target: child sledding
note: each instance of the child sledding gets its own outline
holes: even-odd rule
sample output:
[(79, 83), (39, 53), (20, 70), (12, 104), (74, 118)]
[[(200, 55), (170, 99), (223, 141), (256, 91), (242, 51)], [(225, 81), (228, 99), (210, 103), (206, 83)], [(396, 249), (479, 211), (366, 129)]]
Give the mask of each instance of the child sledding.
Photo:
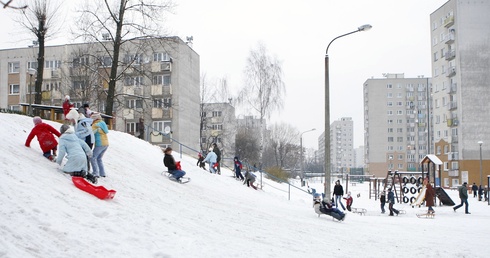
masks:
[(333, 206), (331, 201), (326, 201), (322, 200), (321, 194), (317, 193), (314, 194), (314, 200), (313, 198), (314, 203), (313, 206), (315, 211), (318, 215), (319, 216), (323, 214), (328, 215), (342, 222), (345, 218), (345, 213), (334, 207)]

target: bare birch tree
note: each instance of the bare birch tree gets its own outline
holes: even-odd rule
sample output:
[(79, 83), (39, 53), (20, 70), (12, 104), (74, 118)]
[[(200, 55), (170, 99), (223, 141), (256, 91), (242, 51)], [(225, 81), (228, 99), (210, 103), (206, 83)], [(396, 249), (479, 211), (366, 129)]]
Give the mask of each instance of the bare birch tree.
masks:
[(269, 117), (275, 111), (282, 109), (283, 105), (283, 98), (286, 92), (283, 78), (281, 62), (269, 54), (264, 44), (260, 43), (256, 49), (251, 50), (250, 55), (247, 60), (245, 71), (245, 83), (241, 91), (240, 91), (238, 100), (246, 108), (250, 108), (259, 115), (261, 127), (260, 147), (260, 157), (262, 157), (264, 142), (264, 119)]
[(173, 5), (172, 0), (101, 0), (99, 1), (86, 1), (81, 13), (80, 21), (78, 23), (80, 32), (79, 36), (86, 42), (98, 42), (104, 51), (106, 56), (110, 58), (110, 68), (107, 75), (108, 85), (105, 112), (111, 116), (113, 113), (114, 101), (116, 85), (117, 81), (123, 78), (123, 69), (118, 69), (121, 64), (120, 60), (120, 56), (123, 45), (130, 40), (139, 37), (161, 37), (165, 13), (172, 11)]

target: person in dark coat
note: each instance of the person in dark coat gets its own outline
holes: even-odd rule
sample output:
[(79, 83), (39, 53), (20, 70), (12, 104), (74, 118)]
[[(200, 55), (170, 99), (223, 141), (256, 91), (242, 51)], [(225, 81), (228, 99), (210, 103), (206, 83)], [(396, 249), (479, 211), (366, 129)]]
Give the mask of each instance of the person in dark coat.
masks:
[(234, 158), (234, 167), (236, 179), (240, 179), (242, 182), (244, 179), (244, 178), (241, 172), (242, 167), (242, 163), (241, 162), (236, 155)]
[(482, 185), (480, 185), (478, 191), (478, 201), (482, 201), (483, 195), (483, 190), (484, 192)]
[(395, 203), (395, 199), (394, 194), (391, 189), (390, 187), (388, 190), (388, 196), (389, 208), (390, 212), (389, 216), (394, 216), (394, 213), (398, 215), (399, 213), (399, 211), (393, 207), (394, 203)]
[(425, 178), (424, 180), (424, 184), (426, 188), (425, 197), (426, 206), (428, 207), (428, 213), (430, 214), (435, 212), (433, 208), (434, 205), (435, 191), (428, 179), (429, 178)]
[(52, 161), (56, 160), (55, 159), (58, 143), (53, 135), (60, 137), (60, 132), (55, 129), (51, 126), (47, 124), (42, 122), (42, 120), (38, 115), (33, 118), (34, 127), (31, 131), (26, 140), (25, 145), (26, 147), (30, 147), (30, 144), (35, 135), (37, 137), (39, 144), (43, 152), (43, 156), (47, 158)]
[(205, 165), (204, 158), (200, 152), (198, 154), (198, 159), (196, 165), (205, 170), (206, 170)]
[(460, 204), (453, 207), (454, 212), (465, 204), (465, 214), (470, 214), (468, 210), (468, 199), (467, 182), (465, 182), (459, 187), (458, 188), (459, 196), (461, 200), (461, 202)]
[(165, 166), (168, 168), (168, 172), (176, 179), (174, 180), (180, 181), (182, 176), (183, 177), (186, 173), (184, 171), (177, 169), (177, 165), (172, 155), (171, 156), (172, 149), (171, 147), (167, 147), (164, 151), (165, 156), (164, 157), (163, 161)]
[(335, 183), (334, 189), (333, 192), (335, 199), (335, 206), (338, 207), (339, 202), (343, 210), (345, 210), (345, 208), (342, 202), (342, 198), (344, 193), (342, 185), (341, 185), (339, 180), (338, 179)]
[(321, 199), (321, 195), (317, 193), (315, 194), (314, 195), (314, 201), (313, 206), (316, 213), (320, 215), (323, 214), (331, 216), (338, 220), (344, 220), (345, 218), (345, 213), (336, 208), (332, 205), (331, 201), (326, 201)]
[(380, 201), (381, 213), (384, 214), (385, 212), (385, 206), (386, 200), (386, 196), (384, 191), (383, 190), (380, 197)]
[(216, 143), (214, 143), (212, 144), (213, 148), (213, 152), (217, 155), (217, 159), (216, 164), (217, 162), (217, 167), (216, 169), (218, 174), (221, 174), (220, 166), (221, 156), (221, 152)]
[(478, 188), (476, 184), (477, 183), (473, 183), (472, 188), (471, 188), (475, 199), (477, 196)]

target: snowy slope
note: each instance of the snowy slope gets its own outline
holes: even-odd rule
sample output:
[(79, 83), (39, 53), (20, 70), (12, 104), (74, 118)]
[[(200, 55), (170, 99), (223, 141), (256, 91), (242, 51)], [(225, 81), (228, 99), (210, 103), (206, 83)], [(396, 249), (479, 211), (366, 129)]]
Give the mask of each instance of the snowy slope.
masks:
[[(170, 181), (163, 175), (163, 154), (159, 148), (124, 133), (113, 131), (109, 133), (110, 146), (104, 159), (108, 177), (100, 179), (99, 184), (118, 191), (114, 200), (100, 200), (76, 188), (68, 177), (60, 172), (57, 165), (44, 158), (35, 138), (29, 149), (23, 145), (33, 125), (31, 117), (0, 113), (0, 134), (4, 140), (0, 152), (0, 257), (328, 257), (379, 257), (384, 255), (402, 257), (420, 256), (425, 257), (485, 257), (488, 247), (484, 240), (490, 228), (489, 205), (470, 198), (470, 215), (465, 215), (462, 208), (455, 213), (450, 207), (436, 207), (436, 219), (419, 219), (413, 214), (423, 212), (426, 208), (414, 208), (399, 203), (394, 206), (406, 210), (408, 214), (392, 217), (380, 214), (378, 202), (368, 198), (368, 183), (348, 187), (354, 194), (361, 193), (361, 198), (355, 198), (353, 206), (369, 209), (366, 217), (349, 213), (345, 222), (335, 222), (329, 217), (317, 217), (312, 208), (311, 196), (294, 189), (288, 202), (288, 186), (265, 181), (264, 190), (256, 191), (234, 180), (231, 171), (224, 170), (222, 175), (212, 175), (198, 168), (194, 157), (182, 157), (182, 167), (193, 180), (183, 185)], [(456, 192), (448, 191), (454, 201), (459, 203)], [(45, 121), (58, 129), (61, 124)], [(179, 160), (179, 155), (174, 151), (174, 157)], [(323, 188), (319, 182), (316, 189)]]

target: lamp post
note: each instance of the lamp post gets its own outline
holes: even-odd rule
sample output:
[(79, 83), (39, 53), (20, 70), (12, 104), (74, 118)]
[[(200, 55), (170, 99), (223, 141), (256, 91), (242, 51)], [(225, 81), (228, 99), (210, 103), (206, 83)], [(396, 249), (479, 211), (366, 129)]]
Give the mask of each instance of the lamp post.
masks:
[(483, 141), (478, 141), (479, 146), (480, 150), (480, 188), (482, 185), (482, 147)]
[(362, 31), (366, 31), (372, 28), (372, 26), (368, 24), (360, 26), (357, 30), (335, 37), (333, 40), (331, 40), (326, 49), (325, 62), (325, 120), (324, 143), (325, 158), (324, 162), (325, 176), (324, 190), (325, 198), (330, 199), (330, 195), (331, 189), (330, 185), (331, 177), (331, 164), (330, 157), (331, 159), (330, 150), (330, 114), (329, 91), (329, 61), (328, 50), (333, 41), (339, 38), (358, 32)]
[(316, 130), (316, 128), (315, 128), (308, 130), (301, 133), (300, 134), (300, 157), (301, 161), (300, 168), (301, 182), (301, 186), (303, 186), (304, 172), (303, 152), (302, 137), (303, 134), (309, 132)]
[(36, 69), (32, 68), (29, 68), (28, 71), (30, 77), (29, 86), (29, 108), (28, 112), (31, 117), (32, 115), (32, 76), (36, 74), (37, 73)]

